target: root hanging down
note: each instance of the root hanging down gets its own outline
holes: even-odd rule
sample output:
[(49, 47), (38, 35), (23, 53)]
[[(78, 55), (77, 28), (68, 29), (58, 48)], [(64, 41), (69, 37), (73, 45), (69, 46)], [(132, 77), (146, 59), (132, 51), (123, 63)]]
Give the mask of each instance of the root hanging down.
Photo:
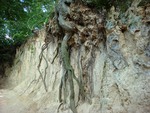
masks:
[[(74, 112), (72, 113), (77, 113), (75, 102), (75, 98), (74, 85), (73, 78), (76, 81), (79, 87), (79, 90), (80, 94), (78, 95), (85, 96), (82, 84), (81, 85), (77, 77), (75, 76), (74, 71), (70, 63), (70, 58), (68, 48), (68, 43), (67, 45), (68, 40), (72, 37), (72, 34), (67, 33), (64, 37), (61, 45), (61, 55), (63, 63), (63, 65), (65, 72), (62, 77), (61, 80), (60, 86), (59, 89), (59, 99), (60, 103), (66, 103), (67, 96), (66, 91), (67, 87), (66, 89), (66, 83), (68, 80), (70, 89), (69, 91), (70, 93), (69, 97), (70, 105), (70, 109)], [(64, 96), (63, 94), (64, 97), (62, 101), (62, 98), (62, 92), (64, 92)]]
[[(69, 49), (68, 42), (70, 40), (74, 33), (77, 29), (75, 25), (76, 24), (67, 20), (66, 19), (66, 18), (69, 13), (69, 6), (65, 3), (67, 2), (69, 4), (73, 2), (72, 0), (68, 1), (62, 0), (58, 3), (57, 13), (55, 14), (58, 14), (57, 19), (58, 19), (58, 23), (63, 30), (65, 35), (64, 35), (63, 39), (61, 43), (61, 49), (60, 47), (61, 52), (60, 52), (64, 70), (65, 72), (62, 76), (60, 85), (59, 90), (59, 96), (60, 106), (58, 108), (58, 112), (59, 110), (59, 109), (63, 102), (64, 105), (67, 101), (68, 98), (69, 100), (70, 109), (71, 109), (73, 113), (77, 113), (77, 111), (75, 103), (75, 99), (74, 84), (73, 80), (75, 80), (77, 83), (79, 87), (79, 95), (84, 95), (84, 91), (82, 86), (79, 81), (76, 77), (74, 73), (74, 70), (71, 65), (70, 61), (70, 57), (68, 47)], [(69, 86), (70, 89), (68, 90), (66, 85), (70, 85)], [(64, 96), (62, 101), (62, 91)], [(66, 92), (69, 92), (69, 97), (66, 96), (68, 96)], [(67, 84), (68, 83), (70, 84)]]
[(63, 103), (66, 103), (66, 96), (67, 98), (66, 91), (66, 81), (68, 80), (70, 88), (70, 98), (69, 96), (70, 104), (70, 109), (74, 112), (72, 113), (77, 113), (77, 111), (75, 107), (75, 103), (74, 94), (75, 96), (74, 89), (73, 77), (73, 73), (74, 73), (71, 65), (70, 64), (70, 59), (69, 54), (68, 47), (67, 43), (70, 38), (71, 38), (72, 34), (68, 34), (70, 33), (66, 34), (64, 38), (63, 39), (61, 46), (61, 55), (63, 63), (64, 70), (66, 71), (64, 75), (62, 76), (61, 83), (59, 89), (60, 87), (59, 92), (59, 98), (60, 100), (58, 101), (62, 102), (62, 96), (61, 98), (62, 94), (61, 95), (63, 89), (64, 95), (63, 94), (64, 98)]
[(59, 42), (55, 51), (56, 51), (56, 53), (51, 63), (52, 64), (53, 64), (55, 60), (59, 53), (60, 45), (62, 43)]
[[(40, 74), (40, 78), (41, 77), (46, 93), (48, 91), (45, 80), (46, 78), (46, 71), (48, 67), (48, 63), (44, 55), (43, 54), (44, 50), (46, 49), (48, 45), (46, 44), (45, 43), (42, 47), (41, 53), (40, 53), (39, 57), (39, 61), (38, 70)], [(43, 57), (46, 63), (46, 67), (44, 72), (44, 76), (43, 77), (41, 70), (40, 72), (41, 61), (42, 63), (42, 59)]]

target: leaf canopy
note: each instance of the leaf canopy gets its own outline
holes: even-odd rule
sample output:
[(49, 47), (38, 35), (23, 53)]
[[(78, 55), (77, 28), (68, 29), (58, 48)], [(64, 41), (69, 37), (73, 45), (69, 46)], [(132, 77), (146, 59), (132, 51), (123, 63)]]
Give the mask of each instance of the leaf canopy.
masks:
[[(36, 29), (40, 29), (48, 20), (52, 13), (54, 8), (55, 0), (0, 0), (0, 42), (0, 62), (4, 62), (10, 60), (10, 58), (12, 55), (12, 50), (14, 54), (15, 53), (15, 49), (16, 47), (21, 45), (26, 39), (32, 35), (32, 30)], [(13, 50), (11, 49), (14, 48)]]

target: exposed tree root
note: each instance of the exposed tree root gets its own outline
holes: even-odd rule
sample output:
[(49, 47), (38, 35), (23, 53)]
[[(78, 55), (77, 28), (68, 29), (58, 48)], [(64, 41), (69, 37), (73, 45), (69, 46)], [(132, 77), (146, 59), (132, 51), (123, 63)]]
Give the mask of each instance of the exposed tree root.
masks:
[(62, 96), (61, 98), (62, 88), (64, 93), (64, 98), (63, 103), (66, 103), (66, 96), (67, 98), (66, 91), (66, 84), (67, 78), (69, 83), (70, 89), (70, 98), (69, 96), (70, 104), (70, 109), (74, 112), (72, 113), (77, 113), (75, 106), (74, 93), (74, 89), (73, 76), (73, 72), (74, 74), (72, 67), (70, 63), (70, 58), (69, 54), (68, 47), (67, 43), (70, 38), (72, 37), (72, 33), (68, 33), (64, 36), (61, 46), (61, 55), (63, 63), (63, 68), (64, 66), (65, 73), (62, 77), (59, 92), (60, 90), (59, 98), (60, 100), (58, 101), (62, 102)]
[[(79, 94), (80, 94), (81, 94), (81, 100), (85, 100), (85, 96), (86, 98), (83, 85), (82, 81), (83, 83), (83, 78), (82, 74), (83, 74), (82, 70), (82, 66), (81, 61), (82, 63), (81, 58), (81, 48), (80, 46), (78, 53), (78, 62), (76, 63), (78, 63), (79, 77), (79, 82), (81, 86), (80, 91), (79, 89)], [(80, 95), (79, 95), (78, 99), (79, 102), (80, 99)]]
[[(37, 67), (40, 75), (38, 79), (39, 82), (40, 77), (41, 77), (46, 93), (48, 91), (45, 80), (46, 79), (47, 71), (46, 73), (48, 66), (48, 62), (46, 58), (43, 54), (44, 50), (48, 48), (48, 46), (51, 41), (49, 35), (49, 33), (47, 33), (51, 30), (50, 27), (50, 22), (46, 27), (46, 36), (44, 42), (45, 40), (45, 42), (42, 46), (41, 52), (39, 56), (39, 63)], [(46, 63), (46, 66), (44, 70), (44, 75), (43, 77), (41, 70), (40, 72), (41, 61), (42, 63), (42, 59), (43, 57)]]
[(56, 49), (56, 53), (51, 63), (52, 64), (53, 64), (55, 60), (58, 55), (60, 47), (60, 44), (62, 43), (58, 43), (58, 45)]
[(61, 102), (58, 107), (57, 109), (57, 113), (59, 113), (59, 110), (61, 106), (62, 105), (64, 104)]
[[(81, 57), (80, 53), (81, 49), (80, 48), (78, 56), (79, 60), (78, 59), (79, 80), (75, 75), (74, 70), (70, 62), (69, 45), (69, 41), (72, 37), (74, 34), (79, 32), (79, 39), (81, 40), (82, 44), (88, 41), (87, 40), (87, 39), (94, 42), (92, 42), (91, 54), (93, 49), (92, 49), (94, 45), (98, 46), (98, 44), (101, 40), (103, 37), (100, 32), (101, 31), (103, 30), (103, 27), (101, 27), (101, 21), (94, 16), (96, 15), (91, 12), (89, 17), (90, 19), (85, 19), (81, 17), (87, 17), (87, 12), (90, 11), (87, 7), (86, 10), (76, 11), (76, 9), (81, 6), (79, 6), (75, 8), (71, 12), (71, 8), (73, 8), (73, 5), (76, 6), (76, 4), (72, 4), (74, 0), (60, 0), (56, 8), (56, 12), (55, 19), (57, 19), (57, 23), (62, 32), (57, 34), (62, 34), (60, 35), (52, 35), (55, 36), (62, 36), (63, 34), (63, 39), (61, 43), (61, 48), (59, 45), (59, 43), (56, 49), (56, 53), (52, 60), (51, 64), (53, 64), (59, 53), (62, 60), (63, 66), (63, 75), (62, 75), (60, 84), (59, 89), (59, 100), (60, 104), (58, 107), (57, 112), (59, 112), (59, 108), (64, 104), (69, 103), (70, 109), (71, 109), (73, 113), (77, 113), (77, 111), (76, 107), (78, 104), (79, 100), (83, 100), (83, 102), (86, 98), (91, 103), (90, 99), (87, 96), (84, 90), (82, 66), (81, 61)], [(49, 43), (45, 42), (45, 43), (42, 47), (41, 54), (40, 52), (38, 70), (46, 91), (47, 91), (47, 87), (45, 81), (46, 75), (46, 71), (48, 64), (43, 52), (47, 47)], [(75, 100), (74, 81), (77, 82), (79, 89), (78, 100), (75, 104)], [(47, 64), (43, 78), (42, 73), (40, 70), (41, 63), (43, 57)], [(53, 30), (52, 34), (55, 33), (55, 26), (52, 26)], [(78, 15), (78, 13), (84, 14), (82, 15)], [(83, 27), (82, 25), (86, 25), (88, 26)], [(92, 15), (95, 17), (91, 19)], [(97, 25), (98, 26), (94, 27), (96, 23)], [(93, 61), (91, 60), (90, 59), (89, 63)], [(93, 27), (87, 27), (91, 25)], [(59, 46), (60, 47), (60, 53), (59, 50)], [(80, 8), (84, 9), (84, 7)], [(103, 31), (102, 34), (104, 34)], [(88, 83), (91, 84), (91, 82)], [(75, 43), (77, 42), (72, 42)], [(69, 85), (69, 90), (68, 88)]]
[(23, 95), (29, 88), (35, 81), (36, 83), (35, 77), (30, 83), (27, 88), (23, 91), (24, 92), (19, 95), (19, 96)]
[[(39, 61), (38, 70), (40, 74), (40, 78), (41, 77), (46, 93), (48, 91), (47, 88), (45, 80), (46, 78), (46, 71), (48, 67), (48, 63), (44, 55), (43, 54), (44, 50), (47, 48), (48, 44), (44, 44), (42, 47), (41, 53), (40, 53), (39, 57)], [(42, 63), (42, 59), (43, 57), (46, 63), (46, 67), (45, 70), (44, 75), (43, 77), (41, 70), (40, 72), (41, 61)]]
[(72, 113), (77, 113), (76, 107), (75, 104), (75, 98), (74, 100), (75, 94), (74, 89), (74, 85), (73, 78), (76, 81), (79, 87), (79, 90), (80, 94), (78, 94), (82, 96), (83, 99), (85, 96), (85, 95), (83, 87), (81, 83), (77, 78), (74, 73), (74, 71), (70, 63), (70, 58), (68, 48), (68, 43), (67, 45), (68, 40), (72, 37), (72, 33), (66, 33), (65, 37), (63, 39), (61, 46), (61, 55), (63, 63), (63, 65), (65, 72), (62, 77), (61, 80), (60, 86), (59, 89), (59, 101), (62, 102), (62, 91), (63, 89), (64, 95), (63, 94), (64, 98), (63, 103), (66, 103), (66, 97), (67, 99), (66, 91), (67, 93), (66, 88), (66, 82), (68, 79), (70, 90), (70, 98), (69, 96), (70, 104), (70, 109), (74, 112)]
[[(69, 91), (69, 99), (70, 109), (71, 109), (73, 113), (77, 113), (77, 111), (75, 103), (75, 99), (74, 84), (73, 80), (75, 80), (77, 83), (79, 87), (79, 96), (81, 95), (82, 98), (85, 98), (84, 89), (82, 85), (82, 81), (81, 83), (77, 78), (74, 73), (74, 69), (72, 67), (70, 62), (69, 47), (68, 42), (71, 38), (76, 30), (76, 27), (74, 23), (70, 21), (66, 20), (67, 16), (68, 15), (70, 11), (69, 6), (69, 4), (73, 2), (72, 0), (68, 1), (64, 0), (61, 0), (58, 5), (57, 10), (57, 16), (58, 22), (60, 26), (63, 30), (65, 34), (65, 35), (62, 41), (61, 46), (61, 57), (63, 64), (64, 71), (65, 71), (63, 75), (62, 74), (61, 82), (59, 88), (59, 100), (61, 104), (60, 105), (58, 108), (58, 112), (59, 110), (59, 109), (63, 102), (64, 105), (67, 101), (67, 91), (68, 93)], [(67, 89), (67, 83), (68, 83), (70, 90), (68, 91)], [(62, 100), (62, 91), (64, 96)]]

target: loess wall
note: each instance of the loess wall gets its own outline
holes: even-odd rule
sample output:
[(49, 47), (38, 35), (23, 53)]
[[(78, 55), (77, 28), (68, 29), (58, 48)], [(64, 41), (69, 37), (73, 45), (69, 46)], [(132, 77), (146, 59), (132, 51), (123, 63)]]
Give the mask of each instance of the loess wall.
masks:
[[(132, 4), (132, 7), (121, 17), (119, 17), (119, 13), (112, 7), (106, 19), (107, 21), (105, 25), (100, 28), (96, 22), (102, 22), (101, 15), (84, 6), (72, 6), (72, 19), (77, 25), (78, 31), (73, 36), (73, 40), (70, 40), (70, 54), (71, 63), (74, 69), (75, 74), (78, 78), (81, 75), (87, 97), (91, 99), (84, 102), (80, 101), (79, 100), (77, 108), (78, 113), (150, 113), (150, 5), (137, 7)], [(13, 67), (7, 69), (6, 74), (8, 78), (6, 83), (6, 87), (15, 91), (27, 106), (28, 113), (56, 113), (59, 105), (58, 97), (61, 78), (63, 74), (62, 62), (59, 54), (54, 60), (54, 58), (57, 53), (58, 42), (58, 38), (54, 38), (49, 44), (47, 49), (43, 53), (46, 59), (45, 61), (43, 57), (40, 67), (43, 77), (45, 76), (45, 81), (48, 92), (46, 92), (38, 70), (39, 58), (46, 34), (45, 29), (38, 32), (38, 36), (30, 39), (17, 50), (16, 56)], [(68, 105), (63, 105), (59, 110), (60, 113), (71, 113), (71, 111), (68, 107)], [(79, 89), (75, 81), (75, 99), (77, 103)], [(106, 36), (102, 38), (100, 30), (105, 33)], [(82, 17), (79, 22), (77, 17)], [(75, 8), (81, 9), (77, 11)], [(54, 62), (52, 64), (53, 58)], [(54, 25), (51, 29), (53, 29)]]

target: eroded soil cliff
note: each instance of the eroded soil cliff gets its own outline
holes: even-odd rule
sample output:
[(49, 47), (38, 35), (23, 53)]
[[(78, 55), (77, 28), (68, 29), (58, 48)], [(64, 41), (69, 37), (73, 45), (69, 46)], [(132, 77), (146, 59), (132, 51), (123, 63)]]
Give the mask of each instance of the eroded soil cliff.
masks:
[[(64, 10), (59, 7), (61, 10), (56, 17), (49, 22), (45, 28), (45, 29), (38, 32), (38, 36), (33, 37), (25, 44), (20, 47), (17, 51), (13, 67), (7, 69), (5, 73), (8, 77), (3, 84), (0, 94), (0, 113), (8, 113), (14, 109), (14, 113), (54, 113), (58, 112), (63, 113), (74, 112), (70, 106), (72, 105), (70, 97), (71, 93), (71, 88), (69, 74), (67, 73), (72, 73), (72, 70), (65, 70), (68, 65), (64, 63), (64, 59), (65, 53), (60, 45), (61, 42), (65, 41), (65, 37), (69, 36), (72, 37), (67, 40), (67, 51), (70, 57), (68, 60), (73, 70), (74, 74), (82, 85), (84, 94), (84, 98), (82, 98), (81, 86), (78, 83), (76, 79), (72, 79), (74, 87), (74, 102), (77, 113), (150, 113), (150, 5), (148, 4), (144, 6), (137, 6), (137, 1), (131, 5), (127, 12), (121, 15), (113, 6), (107, 15), (105, 15), (105, 11), (97, 11), (84, 5), (71, 3), (72, 4), (66, 6), (67, 15)], [(59, 100), (61, 84), (63, 79), (64, 79), (61, 96), (62, 101)], [(3, 89), (7, 87), (7, 91)], [(63, 14), (63, 17), (59, 16)]]

